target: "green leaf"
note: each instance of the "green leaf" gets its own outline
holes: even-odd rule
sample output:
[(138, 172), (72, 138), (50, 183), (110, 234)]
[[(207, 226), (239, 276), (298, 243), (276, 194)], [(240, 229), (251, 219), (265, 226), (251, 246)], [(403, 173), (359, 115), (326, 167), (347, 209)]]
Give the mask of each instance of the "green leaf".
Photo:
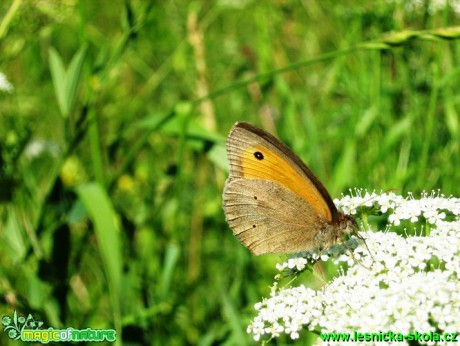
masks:
[(348, 140), (343, 151), (339, 160), (334, 170), (334, 175), (332, 180), (334, 183), (333, 188), (334, 194), (339, 191), (343, 191), (345, 187), (349, 186), (351, 182), (351, 177), (353, 177), (355, 173), (355, 164), (357, 155), (356, 150), (356, 143), (352, 140)]
[(2, 242), (5, 246), (3, 255), (9, 257), (9, 259), (13, 261), (13, 263), (18, 263), (22, 260), (28, 249), (27, 248), (24, 230), (21, 226), (16, 212), (12, 207), (9, 211), (9, 216), (6, 223), (4, 228), (1, 233), (1, 238)]
[(176, 244), (172, 243), (168, 245), (166, 251), (164, 264), (164, 268), (161, 279), (161, 295), (164, 299), (166, 297), (168, 292), (170, 292), (170, 288), (172, 280), (172, 276), (178, 259), (179, 258), (180, 250)]
[(211, 149), (207, 154), (207, 156), (210, 160), (212, 162), (218, 167), (224, 171), (228, 172), (229, 166), (229, 162), (227, 156), (225, 145), (222, 143), (215, 143)]
[(61, 57), (57, 51), (52, 47), (49, 51), (49, 61), (53, 84), (58, 102), (59, 107), (61, 114), (64, 118), (67, 118), (74, 105), (82, 73), (82, 69), (86, 54), (86, 46), (82, 46), (74, 56), (67, 71), (66, 70)]
[(66, 101), (66, 72), (61, 58), (57, 52), (54, 48), (49, 48), (49, 62), (52, 79), (55, 92), (61, 114), (65, 117), (68, 115), (68, 111)]
[(85, 45), (79, 49), (79, 50), (73, 57), (68, 69), (66, 77), (65, 86), (65, 101), (68, 113), (70, 112), (74, 106), (79, 84), (81, 79), (83, 65), (85, 60), (87, 50)]
[(89, 183), (81, 186), (76, 189), (77, 194), (84, 205), (94, 226), (99, 249), (107, 279), (108, 285), (114, 316), (114, 321), (117, 331), (121, 331), (120, 307), (121, 295), (122, 267), (122, 260), (120, 234), (119, 226), (116, 222), (117, 216), (110, 200), (105, 190), (98, 183)]
[(224, 318), (228, 324), (232, 331), (232, 337), (236, 344), (242, 345), (246, 343), (245, 332), (244, 332), (240, 318), (240, 315), (236, 307), (235, 307), (227, 293), (224, 291), (221, 296), (222, 307), (222, 311)]
[(393, 145), (404, 137), (405, 137), (410, 133), (411, 127), (413, 122), (411, 117), (406, 117), (393, 123), (391, 127), (387, 133), (385, 139), (382, 146), (386, 149), (393, 147)]

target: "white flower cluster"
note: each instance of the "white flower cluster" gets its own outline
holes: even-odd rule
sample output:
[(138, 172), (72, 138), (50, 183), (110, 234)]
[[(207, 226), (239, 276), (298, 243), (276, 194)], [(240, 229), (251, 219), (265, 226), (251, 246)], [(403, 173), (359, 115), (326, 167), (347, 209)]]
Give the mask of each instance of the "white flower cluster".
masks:
[[(302, 329), (318, 332), (370, 332), (392, 331), (405, 334), (415, 331), (426, 333), (433, 331), (452, 332), (460, 332), (460, 232), (459, 199), (424, 194), (418, 201), (412, 197), (407, 199), (392, 194), (372, 197), (372, 207), (387, 211), (401, 210), (398, 217), (414, 221), (413, 215), (423, 215), (428, 220), (426, 214), (429, 210), (452, 215), (452, 221), (444, 221), (442, 217), (435, 217), (434, 225), (429, 236), (415, 236), (403, 237), (391, 231), (377, 232), (362, 232), (369, 250), (362, 244), (353, 249), (353, 256), (361, 263), (355, 263), (349, 254), (340, 254), (335, 260), (339, 262), (347, 261), (350, 266), (347, 271), (340, 269), (337, 277), (330, 282), (321, 290), (317, 291), (304, 286), (280, 288), (275, 284), (269, 297), (255, 305), (258, 314), (250, 324), (247, 331), (257, 340), (277, 337), (282, 334), (287, 334), (293, 339), (297, 339)], [(307, 264), (307, 260), (297, 256), (276, 267), (280, 270), (293, 269), (302, 270)], [(345, 198), (337, 204), (343, 208), (348, 205), (360, 205), (355, 198), (361, 198), (361, 202), (368, 201), (370, 196)], [(414, 210), (416, 204), (423, 210), (417, 214)], [(384, 345), (381, 341), (375, 345)], [(404, 210), (405, 205), (409, 210)]]
[(0, 72), (0, 91), (3, 91), (8, 93), (12, 93), (14, 89), (13, 85), (9, 82), (7, 78), (4, 74)]
[(60, 149), (58, 144), (54, 142), (41, 139), (37, 139), (28, 143), (24, 150), (24, 154), (27, 158), (32, 159), (44, 154), (47, 153), (56, 158), (60, 153)]
[(445, 211), (448, 210), (457, 218), (460, 214), (460, 198), (451, 197), (447, 198), (443, 194), (432, 192), (431, 194), (423, 193), (420, 199), (415, 199), (411, 193), (406, 199), (393, 193), (389, 193), (377, 194), (374, 192), (370, 194), (361, 190), (355, 190), (356, 196), (345, 196), (340, 200), (334, 200), (335, 204), (346, 214), (354, 215), (359, 207), (374, 208), (384, 213), (391, 212), (388, 218), (390, 224), (399, 225), (402, 220), (409, 220), (413, 223), (420, 221), (421, 216), (431, 224), (434, 224), (445, 219), (446, 215)]

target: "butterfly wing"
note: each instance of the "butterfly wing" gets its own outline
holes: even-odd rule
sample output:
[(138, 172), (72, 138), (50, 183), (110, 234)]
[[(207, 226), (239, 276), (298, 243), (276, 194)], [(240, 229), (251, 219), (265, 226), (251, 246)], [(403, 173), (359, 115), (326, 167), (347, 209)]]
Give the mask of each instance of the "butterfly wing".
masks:
[(227, 152), (230, 163), (230, 178), (259, 179), (270, 181), (282, 186), (305, 201), (309, 205), (326, 221), (332, 223), (337, 219), (337, 210), (330, 196), (321, 183), (304, 163), (284, 144), (270, 134), (247, 123), (241, 122), (235, 124), (230, 133), (227, 140)]
[(317, 246), (314, 235), (324, 227), (324, 221), (312, 207), (297, 195), (277, 183), (270, 180), (235, 178), (231, 177), (227, 180), (223, 196), (224, 209), (227, 221), (237, 238), (256, 255), (267, 253), (293, 253), (307, 250)]

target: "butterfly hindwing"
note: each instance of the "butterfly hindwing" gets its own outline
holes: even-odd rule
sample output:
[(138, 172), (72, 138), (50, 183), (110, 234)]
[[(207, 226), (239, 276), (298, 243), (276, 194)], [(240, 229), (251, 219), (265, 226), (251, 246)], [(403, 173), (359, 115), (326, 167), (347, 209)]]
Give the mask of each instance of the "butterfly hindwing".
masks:
[(313, 208), (297, 195), (276, 183), (269, 180), (234, 178), (229, 178), (226, 183), (223, 203), (227, 221), (238, 239), (256, 255), (267, 253), (292, 253), (310, 249), (315, 247), (314, 233), (323, 225), (323, 221)]

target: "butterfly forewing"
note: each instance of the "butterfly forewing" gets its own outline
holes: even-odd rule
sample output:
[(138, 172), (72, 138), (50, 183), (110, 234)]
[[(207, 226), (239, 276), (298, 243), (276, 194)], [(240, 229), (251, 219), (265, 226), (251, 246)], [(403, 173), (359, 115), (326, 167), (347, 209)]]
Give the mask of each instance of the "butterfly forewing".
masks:
[(247, 123), (237, 123), (230, 132), (227, 142), (227, 151), (230, 163), (230, 177), (239, 177), (247, 179), (261, 179), (274, 182), (284, 187), (301, 198), (308, 204), (324, 219), (330, 222), (336, 217), (337, 211), (327, 191), (313, 174), (291, 150), (273, 136)]

